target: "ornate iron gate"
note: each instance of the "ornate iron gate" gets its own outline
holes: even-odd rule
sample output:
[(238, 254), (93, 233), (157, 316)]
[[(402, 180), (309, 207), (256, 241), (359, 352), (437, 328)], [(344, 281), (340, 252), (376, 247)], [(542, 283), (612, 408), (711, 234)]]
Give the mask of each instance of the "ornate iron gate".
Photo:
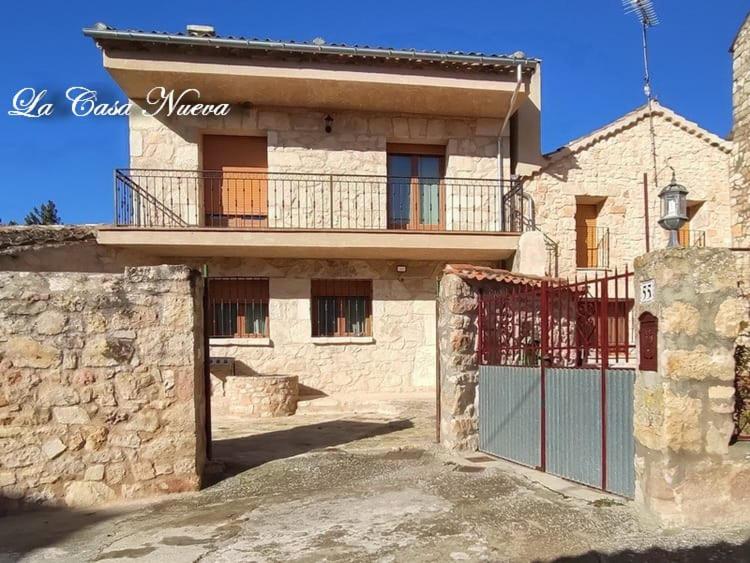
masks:
[(627, 271), (608, 276), (561, 281), (544, 281), (523, 285), (506, 285), (480, 294), (479, 343), (479, 438), (482, 451), (592, 486), (630, 497), (634, 491), (634, 448), (632, 427), (634, 371), (629, 365), (633, 358), (632, 273)]

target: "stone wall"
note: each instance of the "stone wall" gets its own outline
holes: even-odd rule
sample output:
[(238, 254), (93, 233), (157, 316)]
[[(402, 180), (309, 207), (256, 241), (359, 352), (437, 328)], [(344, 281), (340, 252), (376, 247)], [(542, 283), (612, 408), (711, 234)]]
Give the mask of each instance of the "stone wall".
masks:
[(202, 333), (202, 280), (186, 267), (129, 268), (123, 274), (27, 273), (0, 272), (0, 505), (7, 507), (29, 503), (59, 503), (71, 506), (98, 504), (113, 500), (197, 489), (200, 484), (205, 452), (202, 341), (195, 336)]
[[(203, 134), (266, 136), (268, 145), (268, 172), (337, 175), (364, 175), (360, 179), (298, 178), (294, 183), (271, 175), (269, 182), (269, 224), (277, 227), (314, 228), (333, 226), (339, 228), (384, 228), (386, 224), (386, 186), (381, 177), (387, 174), (386, 142), (441, 144), (446, 146), (446, 177), (468, 178), (489, 180), (498, 178), (498, 137), (502, 121), (498, 119), (469, 119), (348, 112), (332, 112), (333, 128), (330, 134), (324, 131), (326, 113), (299, 109), (262, 108), (246, 109), (235, 107), (225, 118), (158, 118), (133, 111), (130, 117), (130, 158), (131, 168), (201, 170), (201, 138)], [(480, 185), (450, 181), (445, 184), (446, 227), (479, 230), (497, 228), (498, 187), (495, 183), (485, 182)], [(201, 221), (200, 202), (200, 181), (190, 181), (178, 192), (170, 193), (170, 199), (180, 218), (194, 224)], [(155, 182), (154, 196), (164, 198), (162, 186), (168, 184)], [(507, 179), (510, 172), (505, 158)]]
[(298, 376), (238, 376), (225, 374), (212, 370), (211, 409), (212, 414), (238, 416), (245, 418), (258, 418), (287, 416), (295, 414), (299, 395)]
[(478, 376), (478, 364), (477, 349), (478, 291), (474, 285), (454, 274), (446, 274), (441, 278), (439, 293), (439, 317), (438, 334), (440, 354), (440, 442), (449, 449), (474, 451), (478, 448), (478, 425), (476, 407)]
[(736, 524), (750, 520), (747, 504), (750, 499), (750, 443), (740, 443), (729, 447), (733, 429), (735, 360), (734, 355), (737, 336), (749, 323), (747, 308), (737, 289), (738, 275), (731, 252), (724, 249), (670, 249), (651, 253), (636, 259), (636, 283), (652, 279), (655, 283), (655, 298), (649, 303), (636, 303), (636, 318), (646, 311), (658, 318), (658, 372), (637, 370), (635, 389), (634, 424), (636, 444), (636, 499), (665, 524), (674, 525), (728, 522)]
[(731, 188), (732, 192), (732, 244), (737, 247), (750, 247), (750, 82), (750, 17), (747, 17), (739, 31), (732, 48), (733, 62), (733, 98), (734, 114)]
[(643, 193), (643, 173), (649, 173), (649, 220), (652, 249), (666, 247), (666, 232), (656, 223), (660, 215), (658, 193), (672, 178), (668, 163), (675, 168), (678, 181), (688, 187), (690, 203), (702, 202), (690, 224), (690, 230), (705, 230), (706, 246), (730, 246), (729, 143), (700, 131), (697, 125), (686, 122), (665, 108), (657, 106), (654, 124), (657, 140), (658, 185), (654, 183), (649, 121), (640, 111), (625, 117), (601, 131), (561, 149), (552, 155), (552, 162), (530, 178), (525, 187), (535, 201), (537, 223), (542, 230), (560, 245), (559, 275), (570, 275), (576, 271), (576, 202), (602, 204), (596, 226), (610, 229), (609, 267), (624, 267), (646, 251)]

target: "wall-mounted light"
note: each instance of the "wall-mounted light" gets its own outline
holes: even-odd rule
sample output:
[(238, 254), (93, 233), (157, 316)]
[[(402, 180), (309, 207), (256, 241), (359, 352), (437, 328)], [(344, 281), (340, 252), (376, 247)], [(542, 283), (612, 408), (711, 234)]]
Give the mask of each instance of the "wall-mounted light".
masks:
[(330, 114), (329, 114), (324, 117), (325, 126), (325, 132), (327, 133), (331, 133), (332, 131), (332, 125), (334, 120)]
[(684, 186), (677, 183), (674, 169), (672, 169), (672, 179), (669, 185), (662, 189), (658, 196), (661, 201), (661, 217), (658, 222), (664, 229), (668, 231), (670, 236), (668, 248), (681, 247), (677, 234), (680, 228), (688, 221), (687, 212), (687, 197), (688, 191)]
[(397, 273), (406, 273), (407, 269), (407, 266), (405, 265), (397, 265), (396, 268)]

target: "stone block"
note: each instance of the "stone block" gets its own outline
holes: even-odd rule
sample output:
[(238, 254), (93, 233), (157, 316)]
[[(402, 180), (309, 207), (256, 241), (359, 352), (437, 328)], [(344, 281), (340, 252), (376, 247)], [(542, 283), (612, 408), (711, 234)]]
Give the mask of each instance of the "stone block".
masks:
[(103, 483), (94, 481), (75, 481), (68, 484), (66, 488), (65, 498), (65, 502), (68, 506), (75, 507), (89, 507), (99, 505), (113, 501), (116, 497), (115, 491)]
[(84, 481), (101, 481), (104, 479), (105, 469), (104, 465), (98, 464), (100, 465), (94, 465), (87, 468), (84, 475)]
[(42, 445), (42, 450), (45, 455), (48, 459), (53, 459), (57, 457), (63, 453), (68, 447), (57, 437), (46, 441)]
[(91, 420), (86, 410), (79, 406), (67, 406), (65, 407), (52, 407), (52, 414), (55, 421), (61, 424), (86, 424)]
[(14, 367), (29, 368), (51, 368), (60, 364), (61, 358), (61, 351), (50, 344), (43, 344), (37, 341), (27, 337), (12, 337), (7, 340), (3, 346), (5, 358), (11, 361)]

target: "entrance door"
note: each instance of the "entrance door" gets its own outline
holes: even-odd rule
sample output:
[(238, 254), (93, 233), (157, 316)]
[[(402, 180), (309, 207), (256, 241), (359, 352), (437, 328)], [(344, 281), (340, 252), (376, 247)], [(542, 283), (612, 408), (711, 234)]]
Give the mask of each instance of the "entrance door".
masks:
[(388, 229), (424, 230), (442, 230), (444, 226), (444, 190), (442, 181), (444, 166), (444, 147), (431, 145), (389, 144), (387, 148), (388, 154)]
[(203, 140), (203, 149), (205, 226), (216, 227), (267, 228), (268, 208), (267, 144), (265, 137), (255, 137), (216, 135), (204, 135)]
[(582, 268), (598, 268), (598, 245), (596, 225), (597, 223), (598, 205), (594, 204), (577, 204), (576, 209), (576, 235), (577, 267)]

